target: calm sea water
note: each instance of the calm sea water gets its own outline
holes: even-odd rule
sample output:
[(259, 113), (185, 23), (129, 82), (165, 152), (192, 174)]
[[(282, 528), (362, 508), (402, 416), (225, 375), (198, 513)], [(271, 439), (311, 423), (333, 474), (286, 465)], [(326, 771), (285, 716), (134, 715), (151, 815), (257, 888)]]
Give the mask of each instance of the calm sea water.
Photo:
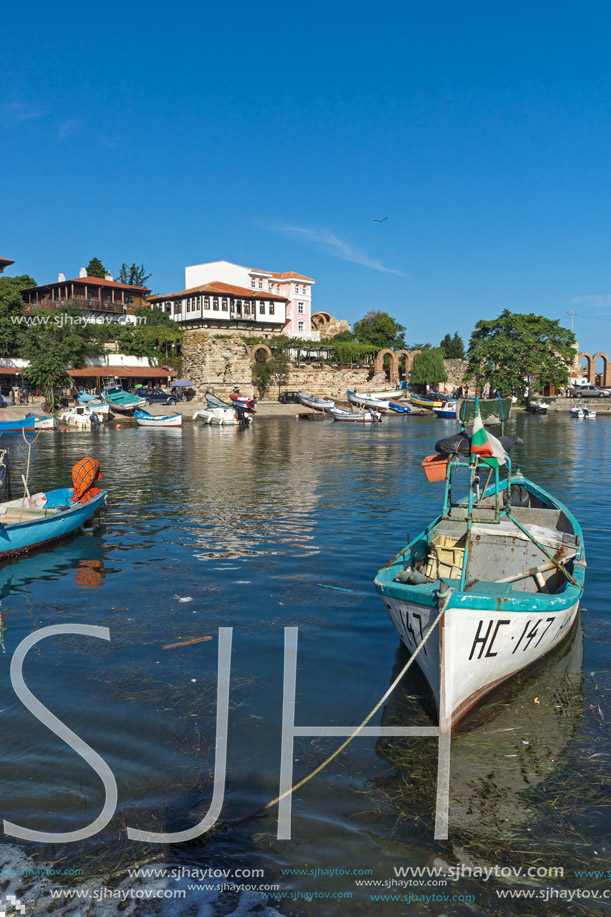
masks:
[[(51, 550), (0, 568), (4, 631), (0, 670), (1, 739), (0, 792), (3, 819), (40, 830), (69, 832), (94, 820), (103, 802), (102, 784), (92, 769), (24, 709), (9, 686), (10, 659), (20, 640), (39, 628), (56, 623), (96, 624), (110, 628), (111, 642), (73, 636), (50, 638), (30, 652), (23, 672), (30, 690), (110, 764), (118, 782), (120, 803), (110, 827), (88, 842), (27, 850), (100, 871), (157, 852), (124, 839), (126, 825), (156, 831), (179, 831), (200, 820), (209, 807), (214, 759), (218, 627), (233, 627), (232, 677), (227, 780), (222, 819), (238, 819), (277, 796), (279, 782), (284, 627), (299, 627), (296, 724), (356, 726), (380, 698), (406, 657), (372, 585), (376, 570), (439, 511), (442, 485), (428, 485), (419, 464), (438, 438), (456, 429), (448, 420), (392, 417), (375, 429), (283, 418), (258, 420), (248, 431), (189, 425), (181, 431), (131, 429), (41, 436), (32, 451), (31, 491), (66, 485), (73, 463), (88, 453), (99, 458), (109, 499), (102, 527), (96, 535), (79, 535)], [(298, 901), (285, 913), (370, 913), (370, 892), (345, 876), (287, 876), (284, 869), (371, 869), (370, 879), (395, 880), (395, 866), (562, 866), (566, 878), (550, 883), (560, 888), (593, 887), (573, 871), (603, 867), (607, 854), (609, 752), (607, 734), (609, 688), (608, 535), (611, 512), (611, 421), (529, 416), (512, 418), (508, 429), (526, 440), (512, 455), (525, 473), (555, 493), (573, 509), (585, 532), (588, 567), (580, 628), (546, 663), (505, 686), (485, 702), (454, 738), (449, 841), (433, 840), (436, 746), (435, 740), (358, 738), (333, 764), (294, 796), (291, 841), (276, 840), (276, 812), (161, 852), (165, 863), (259, 868), (284, 891), (353, 892), (351, 901)], [(499, 904), (495, 890), (515, 885), (467, 878), (432, 892), (475, 896), (470, 904), (375, 904), (376, 913), (530, 913), (533, 904)], [(428, 688), (414, 670), (376, 721), (428, 725), (433, 717)], [(294, 779), (311, 771), (341, 739), (296, 739)], [(12, 437), (13, 481), (25, 465), (25, 445)], [(206, 636), (212, 640), (169, 650), (165, 645)]]

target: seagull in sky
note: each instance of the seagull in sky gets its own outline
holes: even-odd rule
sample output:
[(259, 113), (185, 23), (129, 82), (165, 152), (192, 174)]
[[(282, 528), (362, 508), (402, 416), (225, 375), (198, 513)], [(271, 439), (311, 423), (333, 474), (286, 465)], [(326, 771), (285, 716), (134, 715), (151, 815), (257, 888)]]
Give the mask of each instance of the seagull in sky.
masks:
[(388, 219), (388, 217), (385, 217), (381, 219), (375, 219), (374, 217), (374, 222), (382, 223)]

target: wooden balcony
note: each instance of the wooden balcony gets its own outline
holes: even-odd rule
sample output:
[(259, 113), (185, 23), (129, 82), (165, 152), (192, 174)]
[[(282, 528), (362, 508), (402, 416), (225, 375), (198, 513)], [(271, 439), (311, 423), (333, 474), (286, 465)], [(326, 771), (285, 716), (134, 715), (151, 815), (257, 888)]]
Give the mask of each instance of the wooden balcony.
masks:
[(128, 304), (109, 302), (105, 300), (74, 297), (74, 298), (54, 300), (44, 299), (46, 300), (36, 303), (28, 303), (25, 310), (28, 315), (36, 308), (42, 308), (48, 310), (62, 306), (72, 305), (91, 312), (102, 312), (114, 314), (125, 314), (129, 309), (134, 307), (134, 303)]

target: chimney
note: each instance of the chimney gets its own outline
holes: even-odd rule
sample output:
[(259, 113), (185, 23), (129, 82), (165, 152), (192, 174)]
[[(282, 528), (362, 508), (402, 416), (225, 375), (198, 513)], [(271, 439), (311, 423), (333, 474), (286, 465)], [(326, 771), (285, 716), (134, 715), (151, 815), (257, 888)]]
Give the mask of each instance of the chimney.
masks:
[(112, 275), (108, 273), (106, 273), (104, 279), (108, 281), (114, 281), (114, 279)]
[(62, 283), (65, 282), (66, 278), (65, 279), (65, 274), (60, 272), (58, 275), (58, 282)]
[(85, 267), (81, 267), (79, 273), (79, 277), (82, 278), (86, 277), (87, 276), (87, 272)]

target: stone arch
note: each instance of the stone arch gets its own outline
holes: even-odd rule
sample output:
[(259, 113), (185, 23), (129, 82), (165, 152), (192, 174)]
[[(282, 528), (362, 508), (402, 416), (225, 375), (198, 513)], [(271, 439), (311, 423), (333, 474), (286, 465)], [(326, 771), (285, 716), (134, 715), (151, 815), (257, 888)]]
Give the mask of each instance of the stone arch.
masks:
[(581, 368), (581, 363), (582, 359), (586, 359), (587, 368), (585, 374), (588, 382), (593, 382), (594, 372), (593, 373), (594, 368), (591, 354), (583, 352), (578, 355), (579, 362)]
[(410, 352), (404, 349), (401, 349), (395, 352), (397, 363), (397, 378), (400, 378), (399, 363), (400, 356), (405, 356), (405, 374), (406, 380), (411, 371), (415, 356), (421, 351), (416, 351)]
[(601, 386), (611, 386), (611, 378), (609, 358), (605, 353), (600, 352), (592, 355), (591, 360), (591, 369), (592, 379), (588, 380), (595, 382), (597, 374), (596, 365), (599, 358), (602, 358), (603, 366), (600, 382)]
[(266, 344), (260, 343), (253, 346), (251, 350), (251, 356), (253, 359), (256, 358), (256, 354), (260, 351), (264, 351), (269, 359), (273, 356), (270, 348)]
[(326, 329), (334, 318), (329, 313), (324, 311), (315, 312), (311, 317), (311, 330), (318, 331)]
[(374, 374), (384, 372), (384, 357), (388, 354), (390, 357), (390, 375), (389, 380), (392, 385), (398, 380), (398, 359), (396, 354), (389, 348), (379, 351), (374, 360)]
[(269, 358), (272, 358), (272, 353), (269, 347), (266, 344), (260, 343), (251, 347), (245, 344), (247, 355), (254, 359), (256, 354), (259, 350), (264, 350)]

